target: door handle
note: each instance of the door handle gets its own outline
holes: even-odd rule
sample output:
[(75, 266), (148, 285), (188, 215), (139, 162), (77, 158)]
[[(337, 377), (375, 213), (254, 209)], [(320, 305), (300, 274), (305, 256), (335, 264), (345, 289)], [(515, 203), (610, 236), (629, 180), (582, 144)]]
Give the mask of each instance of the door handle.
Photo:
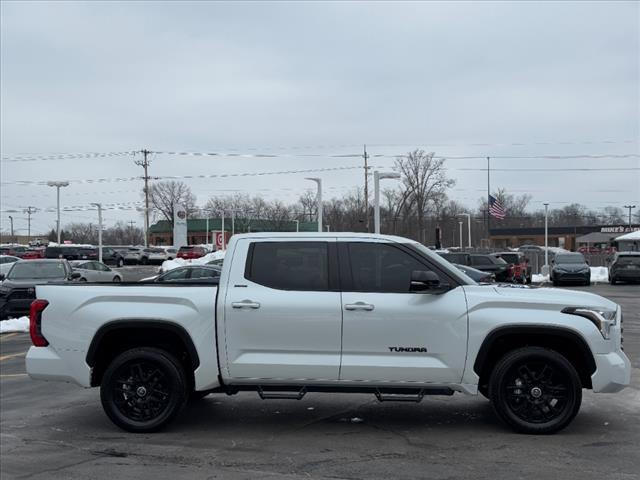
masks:
[(372, 311), (375, 309), (374, 305), (365, 303), (360, 301), (353, 304), (345, 304), (345, 309), (351, 311), (357, 310)]
[(260, 303), (251, 301), (247, 299), (240, 302), (232, 302), (231, 305), (234, 308), (247, 308), (256, 309), (260, 308)]

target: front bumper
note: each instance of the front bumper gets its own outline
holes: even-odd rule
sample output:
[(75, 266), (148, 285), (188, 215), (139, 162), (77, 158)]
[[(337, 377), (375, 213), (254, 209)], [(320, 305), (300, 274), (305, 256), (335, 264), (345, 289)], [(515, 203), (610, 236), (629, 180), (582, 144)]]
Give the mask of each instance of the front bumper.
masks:
[(594, 357), (596, 365), (596, 370), (591, 377), (592, 383), (593, 391), (599, 393), (615, 393), (625, 388), (630, 382), (631, 367), (630, 362), (625, 353), (621, 349), (617, 351), (605, 354), (595, 354)]
[(583, 273), (563, 272), (553, 272), (553, 279), (557, 282), (561, 283), (576, 282), (586, 282), (590, 281), (591, 276), (590, 272)]

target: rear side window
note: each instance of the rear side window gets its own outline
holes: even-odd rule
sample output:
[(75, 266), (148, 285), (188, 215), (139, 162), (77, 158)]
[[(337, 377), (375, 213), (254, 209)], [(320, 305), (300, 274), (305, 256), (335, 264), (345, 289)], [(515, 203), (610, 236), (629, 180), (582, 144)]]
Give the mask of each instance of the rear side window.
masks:
[(270, 288), (285, 290), (312, 291), (324, 291), (329, 290), (328, 251), (328, 242), (253, 242), (250, 248), (245, 276), (248, 280)]

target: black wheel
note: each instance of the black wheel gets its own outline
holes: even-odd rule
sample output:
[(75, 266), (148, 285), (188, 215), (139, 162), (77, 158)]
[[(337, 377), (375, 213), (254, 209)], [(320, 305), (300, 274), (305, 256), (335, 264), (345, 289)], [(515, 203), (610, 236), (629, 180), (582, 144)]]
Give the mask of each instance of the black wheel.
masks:
[(140, 263), (143, 265), (147, 265), (149, 263), (148, 258), (144, 257), (142, 258)]
[(121, 268), (122, 267), (124, 266), (124, 260), (121, 258), (120, 257), (117, 261), (117, 267)]
[(497, 415), (517, 432), (532, 434), (547, 434), (554, 433), (566, 427), (579, 411), (582, 397), (582, 388), (579, 376), (572, 364), (563, 356), (552, 350), (539, 347), (527, 347), (507, 353), (497, 364), (490, 379), (489, 395)]
[(532, 282), (532, 277), (530, 276), (529, 275), (526, 279), (526, 284), (531, 284)]
[(87, 282), (87, 279), (83, 277), (84, 278), (80, 278), (79, 281), (82, 282)]
[(591, 281), (589, 280), (588, 279), (585, 283), (585, 286), (589, 286), (591, 285)]
[(187, 394), (187, 380), (184, 370), (178, 361), (168, 352), (153, 348), (137, 348), (124, 352), (115, 358), (104, 373), (101, 385), (101, 401), (106, 414), (118, 427), (131, 432), (151, 432), (159, 430), (175, 418), (186, 402)]
[(553, 286), (556, 287), (560, 284), (559, 283), (556, 279), (553, 279), (552, 282)]
[(611, 277), (610, 280), (610, 284), (612, 285), (616, 285), (617, 281), (614, 277)]
[(116, 274), (113, 279), (113, 283), (121, 283), (122, 279), (118, 276)]

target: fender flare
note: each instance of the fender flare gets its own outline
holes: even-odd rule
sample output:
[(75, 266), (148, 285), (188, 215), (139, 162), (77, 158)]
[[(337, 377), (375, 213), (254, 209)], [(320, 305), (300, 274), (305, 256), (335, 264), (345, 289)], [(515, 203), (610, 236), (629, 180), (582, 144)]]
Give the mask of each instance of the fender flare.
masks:
[(190, 357), (193, 371), (200, 365), (199, 356), (192, 339), (185, 329), (181, 326), (175, 323), (161, 320), (148, 320), (122, 319), (109, 322), (101, 326), (95, 334), (87, 351), (86, 362), (92, 368), (96, 363), (96, 355), (101, 344), (105, 336), (114, 331), (133, 329), (153, 329), (167, 331), (176, 335), (185, 345)]

